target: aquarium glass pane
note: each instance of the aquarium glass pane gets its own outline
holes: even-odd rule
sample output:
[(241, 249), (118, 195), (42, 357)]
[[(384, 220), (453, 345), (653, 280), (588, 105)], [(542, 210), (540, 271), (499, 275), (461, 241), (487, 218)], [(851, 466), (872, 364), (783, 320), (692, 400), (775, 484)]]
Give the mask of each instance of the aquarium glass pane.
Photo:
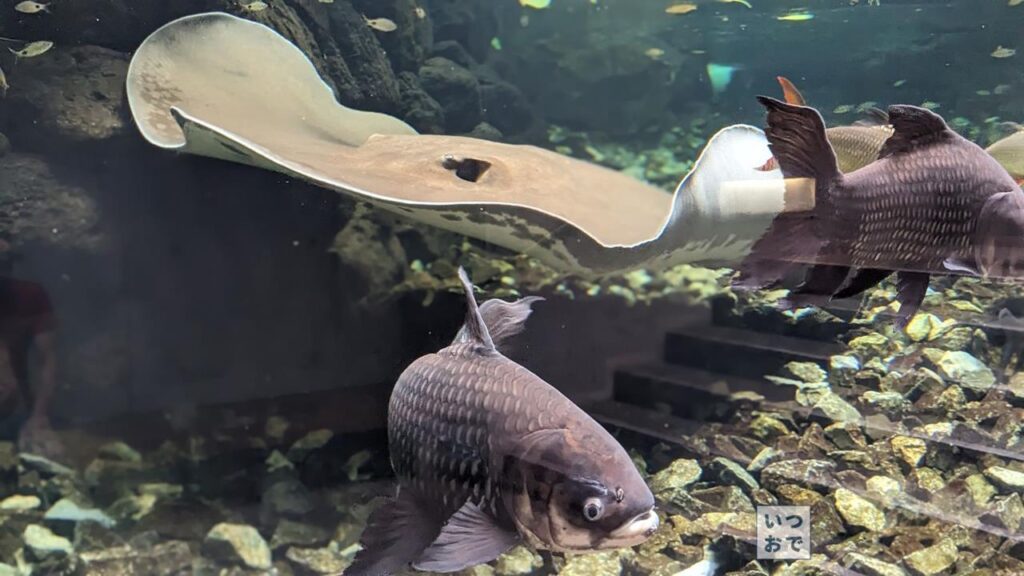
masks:
[(1024, 574), (1024, 58), (1022, 0), (0, 0), (0, 576), (254, 575), (665, 576), (998, 576)]

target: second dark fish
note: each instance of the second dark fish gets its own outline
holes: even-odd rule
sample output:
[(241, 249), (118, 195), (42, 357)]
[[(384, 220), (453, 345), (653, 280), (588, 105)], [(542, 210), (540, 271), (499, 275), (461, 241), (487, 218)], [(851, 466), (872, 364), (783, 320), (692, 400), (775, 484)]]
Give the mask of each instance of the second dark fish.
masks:
[(847, 175), (840, 172), (821, 117), (813, 108), (798, 106), (761, 96), (757, 98), (768, 111), (767, 135), (772, 153), (786, 178), (814, 178), (816, 205), (812, 212), (781, 214), (747, 256), (733, 285), (741, 289), (776, 286), (789, 274), (806, 265), (811, 265), (794, 295), (845, 297), (861, 293), (896, 272), (899, 307), (898, 323), (905, 323), (917, 311), (925, 295), (931, 273), (1003, 277), (1024, 276), (1024, 194), (1007, 172), (981, 148), (953, 132), (939, 115), (922, 108), (904, 105), (889, 106), (888, 113), (894, 132), (886, 141), (876, 161)]

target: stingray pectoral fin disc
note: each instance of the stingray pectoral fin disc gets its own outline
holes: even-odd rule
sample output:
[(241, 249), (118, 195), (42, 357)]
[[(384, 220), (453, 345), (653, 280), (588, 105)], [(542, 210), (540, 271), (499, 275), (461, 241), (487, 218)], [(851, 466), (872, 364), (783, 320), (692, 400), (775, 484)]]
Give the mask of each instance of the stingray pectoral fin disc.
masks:
[(806, 196), (778, 175), (754, 170), (770, 155), (763, 132), (750, 126), (728, 126), (712, 138), (693, 169), (671, 195), (621, 173), (533, 146), (518, 146), (454, 136), (419, 135), (404, 122), (386, 115), (342, 107), (308, 58), (285, 38), (264, 25), (222, 13), (187, 16), (163, 26), (146, 39), (133, 57), (126, 82), (130, 109), (141, 133), (152, 145), (253, 165), (298, 177), (424, 224), (454, 231), (538, 258), (564, 272), (599, 273), (632, 268), (712, 261), (722, 263), (741, 259), (777, 214), (806, 208)]
[(357, 111), (338, 104), (331, 88), (321, 79), (312, 63), (295, 45), (267, 26), (223, 13), (205, 13), (185, 17), (168, 23), (153, 33), (140, 45), (131, 62), (126, 83), (127, 96), (133, 117), (143, 136), (154, 145), (196, 153), (203, 152), (191, 150), (183, 132), (170, 111), (175, 108), (218, 127), (222, 131), (255, 141), (261, 136), (291, 139), (311, 138), (333, 141), (340, 145), (359, 146), (372, 134), (415, 134), (414, 130), (402, 121), (383, 114)]

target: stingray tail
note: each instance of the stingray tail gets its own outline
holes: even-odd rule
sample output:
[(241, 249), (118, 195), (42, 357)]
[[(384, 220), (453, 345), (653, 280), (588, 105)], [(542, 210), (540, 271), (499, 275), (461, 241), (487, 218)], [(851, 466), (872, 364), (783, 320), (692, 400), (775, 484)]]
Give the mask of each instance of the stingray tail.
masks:
[(805, 264), (813, 264), (827, 241), (828, 217), (832, 210), (830, 201), (831, 189), (842, 179), (834, 152), (826, 137), (824, 122), (816, 110), (808, 107), (789, 104), (769, 97), (759, 96), (758, 100), (768, 111), (766, 134), (773, 157), (786, 178), (805, 178), (813, 180), (815, 191), (815, 209), (810, 211), (779, 214), (768, 230), (753, 246), (750, 254), (740, 266), (740, 273), (732, 285), (738, 288), (764, 288), (777, 285), (793, 270)]

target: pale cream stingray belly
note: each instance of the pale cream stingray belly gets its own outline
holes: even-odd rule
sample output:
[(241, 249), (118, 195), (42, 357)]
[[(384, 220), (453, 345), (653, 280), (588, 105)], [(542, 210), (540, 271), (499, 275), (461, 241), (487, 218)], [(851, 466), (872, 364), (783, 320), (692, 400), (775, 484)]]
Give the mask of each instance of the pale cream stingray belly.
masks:
[(127, 78), (127, 94), (134, 119), (146, 140), (160, 147), (242, 163), (292, 175), (427, 225), (453, 231), (535, 257), (566, 273), (595, 274), (638, 267), (661, 267), (684, 263), (733, 263), (743, 258), (779, 212), (813, 209), (813, 186), (802, 180), (783, 180), (781, 174), (754, 170), (770, 154), (762, 131), (744, 124), (725, 128), (712, 138), (691, 171), (672, 195), (615, 171), (532, 146), (511, 145), (464, 137), (417, 134), (410, 126), (392, 116), (344, 108), (301, 51), (267, 26), (220, 12), (188, 16), (165, 25), (145, 40), (133, 57)]

